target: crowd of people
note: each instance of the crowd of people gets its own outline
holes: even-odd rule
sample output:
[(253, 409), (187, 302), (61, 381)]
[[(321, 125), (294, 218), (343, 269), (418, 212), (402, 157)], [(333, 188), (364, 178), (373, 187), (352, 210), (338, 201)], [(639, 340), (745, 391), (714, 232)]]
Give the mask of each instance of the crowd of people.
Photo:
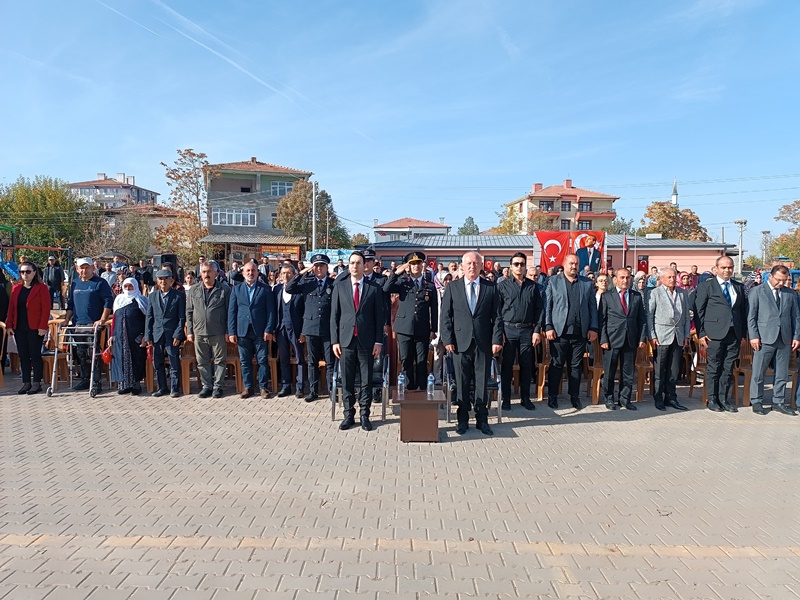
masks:
[[(800, 348), (800, 302), (785, 266), (774, 266), (764, 284), (758, 271), (741, 283), (733, 279), (733, 260), (720, 256), (711, 272), (679, 271), (677, 264), (632, 273), (630, 268), (600, 269), (599, 255), (568, 255), (562, 264), (544, 273), (522, 252), (515, 253), (507, 266), (496, 263), (488, 270), (479, 252), (467, 252), (460, 261), (428, 267), (424, 252), (409, 253), (400, 266), (393, 262), (385, 270), (372, 250), (356, 251), (332, 267), (326, 254), (313, 255), (309, 264), (285, 262), (275, 269), (267, 260), (232, 263), (229, 271), (202, 256), (196, 266), (128, 264), (119, 256), (104, 264), (90, 258), (77, 258), (73, 271), (67, 275), (52, 255), (43, 270), (23, 256), (8, 305), (7, 333), (14, 336), (22, 370), (22, 394), (40, 393), (43, 375), (42, 348), (53, 302), (64, 302), (63, 283), (68, 282), (65, 323), (91, 332), (108, 326), (107, 344), (111, 349), (111, 375), (119, 394), (141, 394), (147, 359), (152, 359), (157, 387), (154, 396), (180, 396), (182, 346), (192, 343), (202, 385), (200, 397), (223, 397), (228, 343), (236, 347), (241, 364), (242, 398), (296, 395), (311, 403), (322, 395), (320, 363), (326, 366), (328, 390), (337, 360), (341, 366), (344, 406), (343, 430), (354, 426), (357, 401), (361, 427), (369, 431), (374, 360), (386, 354), (387, 335), (393, 330), (408, 390), (425, 389), (428, 376), (428, 350), (434, 348), (434, 380), (441, 385), (446, 364), (451, 364), (456, 385), (457, 432), (467, 432), (471, 411), (478, 429), (489, 436), (487, 384), (492, 357), (500, 355), (502, 408), (510, 410), (512, 372), (518, 364), (521, 407), (536, 410), (529, 392), (537, 360), (546, 342), (551, 360), (547, 380), (547, 406), (558, 408), (558, 394), (565, 371), (570, 404), (580, 411), (584, 354), (603, 364), (602, 398), (608, 410), (637, 410), (631, 399), (636, 353), (649, 346), (653, 355), (655, 408), (685, 410), (675, 392), (687, 348), (707, 358), (706, 382), (709, 410), (737, 412), (729, 397), (742, 339), (747, 338), (754, 354), (750, 399), (753, 411), (764, 415), (764, 376), (769, 365), (775, 369), (772, 410), (796, 415), (785, 395), (791, 354)], [(73, 389), (101, 391), (98, 363), (103, 335), (74, 348), (80, 374)], [(270, 343), (276, 344), (280, 387), (272, 391), (269, 372)]]

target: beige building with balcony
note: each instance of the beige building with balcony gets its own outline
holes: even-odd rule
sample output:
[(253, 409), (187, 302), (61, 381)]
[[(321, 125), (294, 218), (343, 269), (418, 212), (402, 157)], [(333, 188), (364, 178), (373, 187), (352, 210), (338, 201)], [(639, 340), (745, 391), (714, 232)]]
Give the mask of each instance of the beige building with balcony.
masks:
[(530, 193), (524, 197), (505, 204), (509, 211), (519, 215), (521, 224), (519, 234), (532, 234), (534, 229), (530, 223), (530, 217), (538, 213), (542, 213), (553, 222), (553, 229), (578, 231), (585, 230), (604, 230), (617, 215), (612, 205), (620, 197), (575, 187), (570, 179), (565, 179), (563, 184), (545, 187), (540, 183), (535, 183)]

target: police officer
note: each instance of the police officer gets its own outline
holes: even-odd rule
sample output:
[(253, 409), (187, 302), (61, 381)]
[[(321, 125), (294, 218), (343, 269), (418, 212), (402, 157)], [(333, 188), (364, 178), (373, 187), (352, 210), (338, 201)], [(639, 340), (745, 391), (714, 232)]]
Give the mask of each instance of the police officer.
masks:
[(428, 371), (427, 355), (430, 343), (436, 336), (438, 321), (438, 301), (436, 289), (425, 277), (425, 254), (421, 252), (411, 252), (404, 257), (404, 264), (397, 268), (386, 281), (383, 287), (385, 295), (399, 294), (399, 303), (394, 325), (400, 358), (407, 378), (407, 390), (425, 389)]
[(331, 260), (324, 254), (316, 254), (311, 257), (311, 265), (298, 272), (285, 286), (285, 291), (290, 294), (303, 294), (305, 301), (303, 317), (302, 333), (305, 337), (308, 350), (308, 367), (309, 393), (305, 398), (305, 402), (311, 402), (319, 398), (319, 384), (320, 374), (319, 361), (324, 358), (327, 371), (327, 388), (331, 390), (334, 365), (330, 336), (331, 293), (334, 281), (328, 277), (328, 267)]

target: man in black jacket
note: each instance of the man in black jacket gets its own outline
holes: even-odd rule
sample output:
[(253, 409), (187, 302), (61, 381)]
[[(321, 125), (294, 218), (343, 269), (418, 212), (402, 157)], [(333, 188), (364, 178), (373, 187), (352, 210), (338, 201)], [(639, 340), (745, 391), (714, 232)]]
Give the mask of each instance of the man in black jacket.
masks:
[(62, 287), (65, 277), (63, 269), (54, 256), (49, 256), (47, 265), (44, 270), (43, 276), (43, 280), (48, 286), (51, 303), (51, 308), (54, 302), (54, 298), (58, 299), (60, 308), (65, 308)]
[(428, 364), (427, 360), (430, 343), (436, 336), (438, 325), (438, 299), (435, 287), (425, 277), (425, 254), (421, 252), (412, 252), (405, 256), (404, 263), (393, 272), (383, 285), (383, 291), (387, 296), (393, 293), (399, 295), (399, 303), (394, 325), (400, 358), (407, 380), (407, 390), (425, 389), (428, 375)]
[(167, 394), (166, 370), (164, 358), (165, 351), (169, 358), (171, 378), (169, 394), (174, 398), (180, 397), (179, 387), (181, 378), (180, 347), (185, 338), (184, 326), (185, 322), (186, 295), (173, 287), (173, 274), (171, 270), (164, 269), (156, 272), (157, 287), (150, 296), (145, 324), (145, 342), (152, 347), (154, 368), (159, 388), (153, 395), (159, 397)]
[[(611, 410), (616, 410), (620, 404), (629, 410), (637, 410), (631, 402), (636, 354), (638, 348), (644, 347), (647, 336), (647, 319), (641, 294), (630, 289), (630, 272), (622, 267), (615, 272), (614, 280), (615, 286), (602, 294), (599, 307), (600, 337), (601, 348), (605, 351), (603, 356), (604, 382), (603, 387), (606, 407)], [(614, 398), (614, 381), (618, 364), (621, 368), (618, 402)]]

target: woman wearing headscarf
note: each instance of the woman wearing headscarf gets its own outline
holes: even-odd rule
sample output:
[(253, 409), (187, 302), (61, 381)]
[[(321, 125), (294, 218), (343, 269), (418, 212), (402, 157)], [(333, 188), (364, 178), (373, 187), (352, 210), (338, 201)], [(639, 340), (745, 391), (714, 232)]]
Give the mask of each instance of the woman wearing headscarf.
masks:
[(745, 296), (748, 296), (750, 292), (755, 286), (760, 285), (762, 281), (761, 274), (759, 271), (752, 272), (746, 277), (744, 282)]
[(121, 292), (115, 299), (113, 307), (113, 318), (109, 343), (112, 348), (112, 362), (111, 366), (112, 380), (118, 382), (118, 393), (138, 395), (141, 391), (140, 381), (145, 377), (146, 355), (146, 348), (143, 341), (145, 330), (145, 319), (149, 301), (141, 294), (137, 280), (130, 276), (122, 282)]
[(51, 305), (48, 286), (41, 281), (37, 268), (32, 262), (24, 261), (19, 264), (20, 283), (13, 286), (6, 320), (7, 334), (15, 336), (20, 362), (23, 385), (17, 394), (35, 394), (41, 392), (41, 384), (43, 376), (42, 344), (48, 329)]

